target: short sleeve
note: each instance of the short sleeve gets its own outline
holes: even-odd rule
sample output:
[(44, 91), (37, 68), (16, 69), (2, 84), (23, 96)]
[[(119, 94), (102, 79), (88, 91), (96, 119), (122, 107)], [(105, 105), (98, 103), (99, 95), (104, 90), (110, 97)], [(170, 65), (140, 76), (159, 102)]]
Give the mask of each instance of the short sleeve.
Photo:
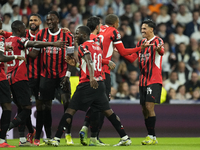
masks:
[[(35, 39), (35, 41), (41, 41), (41, 32), (40, 31), (36, 34)], [(36, 48), (34, 47), (35, 50), (40, 51), (40, 48)]]
[(5, 38), (4, 37), (0, 37), (0, 51), (3, 52), (5, 51), (5, 44), (4, 41), (5, 43)]
[(28, 42), (29, 41), (28, 38), (20, 38), (16, 40), (18, 41), (17, 42), (19, 46), (17, 47), (22, 50), (25, 49)]
[(115, 45), (116, 44), (121, 43), (121, 36), (118, 30), (114, 29), (111, 36), (111, 39)]
[(82, 57), (87, 54), (90, 54), (90, 51), (89, 51), (87, 46), (80, 45), (78, 49), (78, 53), (80, 57)]
[(67, 53), (70, 54), (74, 53), (74, 39), (73, 35), (69, 32), (67, 32), (67, 45), (68, 45), (67, 49)]

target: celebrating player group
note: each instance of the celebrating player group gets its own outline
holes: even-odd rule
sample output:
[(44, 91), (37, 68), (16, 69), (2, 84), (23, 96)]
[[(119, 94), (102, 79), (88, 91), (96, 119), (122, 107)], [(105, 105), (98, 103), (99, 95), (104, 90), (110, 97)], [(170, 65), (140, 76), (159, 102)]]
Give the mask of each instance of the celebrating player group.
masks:
[[(160, 102), (160, 98), (162, 85), (161, 67), (164, 51), (162, 39), (154, 35), (154, 31), (156, 27), (155, 23), (149, 19), (142, 22), (141, 29), (143, 39), (139, 42), (135, 48), (125, 48), (121, 40), (121, 35), (117, 29), (119, 25), (119, 18), (113, 14), (107, 15), (105, 19), (105, 25), (101, 25), (100, 18), (94, 16), (87, 19), (87, 26), (79, 26), (73, 36), (67, 28), (58, 28), (59, 18), (58, 12), (50, 11), (47, 16), (46, 20), (48, 27), (40, 30), (41, 18), (38, 14), (31, 14), (29, 21), (30, 28), (28, 31), (22, 22), (17, 20), (11, 24), (12, 32), (2, 31), (0, 37), (0, 101), (2, 108), (0, 143), (0, 147), (16, 147), (9, 145), (6, 141), (6, 133), (13, 128), (18, 127), (20, 137), (19, 146), (38, 146), (45, 144), (59, 146), (62, 134), (65, 133), (66, 145), (74, 145), (71, 135), (71, 127), (74, 115), (78, 110), (87, 111), (85, 119), (83, 117), (83, 125), (79, 133), (80, 139), (80, 143), (85, 146), (104, 146), (109, 145), (102, 142), (98, 136), (104, 121), (104, 115), (109, 120), (121, 138), (118, 144), (113, 146), (128, 146), (132, 143), (119, 118), (111, 108), (109, 104), (110, 98), (111, 85), (110, 70), (115, 69), (115, 63), (111, 61), (112, 56), (114, 49), (123, 57), (132, 63), (138, 58), (140, 69), (140, 102), (148, 134), (146, 138), (142, 143), (144, 145), (151, 145), (158, 144), (155, 132), (156, 115), (154, 110), (155, 104)], [(62, 116), (55, 135), (51, 134), (52, 117), (51, 113), (52, 103), (56, 90), (59, 94), (61, 103), (63, 104), (64, 112)], [(71, 97), (70, 79), (72, 66), (76, 66), (79, 61), (80, 74), (79, 83), (72, 98)], [(36, 128), (33, 128), (31, 120), (31, 103), (30, 99), (31, 95), (35, 96), (37, 113), (36, 114)], [(17, 115), (11, 122), (11, 93), (18, 110)], [(43, 126), (44, 126), (47, 138), (40, 144), (40, 138)], [(90, 141), (87, 142), (88, 134), (87, 136), (89, 125), (91, 130)], [(78, 56), (74, 50), (74, 45), (78, 46)], [(29, 133), (25, 136), (25, 127), (27, 127)], [(0, 29), (2, 23), (0, 19)]]

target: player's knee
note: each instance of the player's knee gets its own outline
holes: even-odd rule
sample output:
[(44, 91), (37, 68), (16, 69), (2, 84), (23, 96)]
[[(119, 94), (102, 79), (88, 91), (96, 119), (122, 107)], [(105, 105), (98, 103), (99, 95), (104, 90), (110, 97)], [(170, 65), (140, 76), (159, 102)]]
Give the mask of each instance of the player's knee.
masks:
[(11, 103), (2, 103), (1, 105), (3, 110), (10, 110), (11, 112)]
[(154, 110), (154, 107), (152, 105), (148, 104), (144, 106), (146, 107), (145, 108), (148, 113)]
[(52, 101), (48, 101), (44, 103), (44, 110), (51, 110), (52, 106)]

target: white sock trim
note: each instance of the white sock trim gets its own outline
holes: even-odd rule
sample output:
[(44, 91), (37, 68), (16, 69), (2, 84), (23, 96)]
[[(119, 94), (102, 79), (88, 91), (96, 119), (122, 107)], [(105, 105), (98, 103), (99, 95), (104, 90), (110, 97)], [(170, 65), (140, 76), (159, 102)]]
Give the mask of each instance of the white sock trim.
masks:
[(125, 140), (129, 138), (128, 135), (125, 136), (120, 139)]
[(0, 144), (4, 143), (5, 141), (5, 139), (0, 139)]
[(153, 140), (154, 139), (153, 136), (154, 135), (147, 135)]
[(20, 137), (20, 142), (24, 143), (25, 141), (26, 143), (26, 137)]

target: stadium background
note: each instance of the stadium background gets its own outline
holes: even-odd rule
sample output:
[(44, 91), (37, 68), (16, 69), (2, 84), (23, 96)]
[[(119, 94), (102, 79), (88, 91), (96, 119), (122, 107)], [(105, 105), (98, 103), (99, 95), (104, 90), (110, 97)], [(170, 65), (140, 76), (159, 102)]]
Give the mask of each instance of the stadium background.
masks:
[[(158, 119), (156, 130), (159, 137), (166, 136), (200, 136), (198, 128), (200, 126), (199, 117), (200, 113), (198, 109), (200, 97), (200, 35), (200, 19), (199, 15), (200, 11), (200, 0), (45, 0), (41, 1), (37, 0), (1, 0), (0, 14), (3, 20), (2, 30), (11, 31), (11, 23), (15, 20), (21, 20), (28, 26), (28, 18), (31, 13), (39, 13), (43, 19), (43, 23), (40, 28), (48, 27), (45, 22), (45, 17), (50, 10), (56, 10), (60, 15), (60, 27), (68, 27), (73, 34), (79, 25), (85, 25), (88, 18), (92, 15), (96, 15), (102, 18), (102, 23), (104, 23), (104, 19), (107, 14), (114, 13), (120, 17), (120, 24), (119, 31), (122, 36), (122, 40), (126, 48), (135, 47), (137, 41), (141, 39), (140, 28), (141, 22), (146, 19), (151, 19), (157, 23), (157, 29), (155, 33), (162, 38), (165, 43), (165, 54), (163, 57), (163, 89), (162, 100), (163, 104), (156, 106), (156, 110)], [(129, 63), (115, 52), (112, 59), (116, 64), (116, 69), (111, 72), (112, 80), (111, 99), (112, 107), (120, 117), (128, 133), (132, 136), (144, 137), (146, 133), (139, 104), (138, 78), (139, 72), (137, 61), (132, 64)], [(76, 115), (73, 123), (72, 134), (76, 137), (81, 125), (82, 125), (84, 113), (81, 112)], [(53, 107), (53, 130), (54, 132), (59, 120), (62, 113), (61, 105), (55, 104)], [(117, 136), (110, 124), (106, 121), (104, 128), (102, 130), (102, 136)], [(191, 79), (192, 72), (196, 73), (198, 78), (195, 87), (191, 84), (195, 82)], [(73, 75), (78, 75), (78, 69), (74, 67)], [(16, 111), (16, 106), (13, 105), (13, 117)], [(17, 129), (14, 132), (14, 137), (18, 138)], [(71, 84), (75, 87), (75, 82)]]

